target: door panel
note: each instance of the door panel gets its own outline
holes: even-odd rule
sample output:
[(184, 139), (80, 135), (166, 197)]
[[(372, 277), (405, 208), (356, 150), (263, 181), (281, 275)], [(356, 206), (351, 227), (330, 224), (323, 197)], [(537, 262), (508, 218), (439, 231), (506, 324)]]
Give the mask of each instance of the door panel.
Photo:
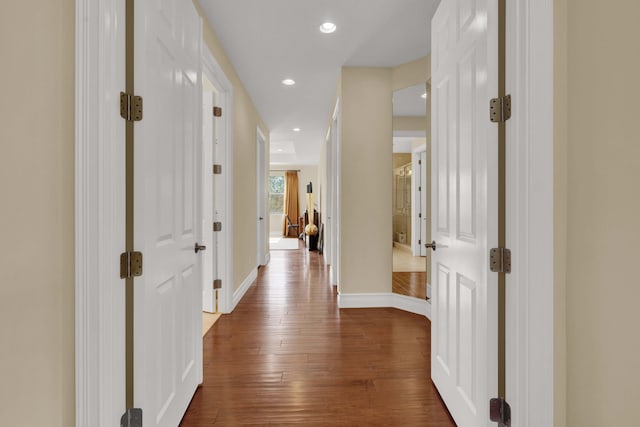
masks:
[(433, 56), (432, 87), (433, 140), (432, 145), (432, 210), (433, 214), (432, 237), (437, 243), (437, 249), (432, 255), (433, 264), (432, 349), (432, 378), (457, 424), (471, 427), (490, 425), (488, 410), (489, 399), (497, 394), (497, 275), (488, 271), (488, 249), (497, 245), (497, 126), (489, 122), (488, 109), (490, 94), (497, 94), (497, 2), (484, 0), (451, 0), (440, 4), (432, 23)]
[(200, 20), (191, 2), (178, 0), (150, 1), (135, 1), (135, 92), (144, 98), (144, 117), (135, 127), (134, 194), (134, 242), (136, 249), (144, 253), (144, 275), (134, 281), (134, 405), (143, 409), (146, 426), (174, 426), (178, 424), (202, 376), (201, 311), (202, 307), (201, 260), (194, 250), (201, 222), (202, 209), (199, 205), (199, 188), (202, 111), (199, 48)]

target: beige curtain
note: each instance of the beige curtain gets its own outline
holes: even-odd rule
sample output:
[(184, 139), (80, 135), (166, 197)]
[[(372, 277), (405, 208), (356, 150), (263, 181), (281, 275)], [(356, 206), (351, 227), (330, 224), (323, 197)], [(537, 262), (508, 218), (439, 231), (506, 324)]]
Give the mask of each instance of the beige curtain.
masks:
[[(297, 224), (299, 215), (299, 206), (298, 183), (298, 173), (294, 171), (289, 172), (285, 172), (284, 204), (283, 232), (283, 236), (288, 237), (298, 237), (297, 235), (291, 236), (288, 234), (287, 221), (286, 216), (288, 216), (293, 224)], [(295, 234), (297, 229), (292, 229), (291, 233)]]

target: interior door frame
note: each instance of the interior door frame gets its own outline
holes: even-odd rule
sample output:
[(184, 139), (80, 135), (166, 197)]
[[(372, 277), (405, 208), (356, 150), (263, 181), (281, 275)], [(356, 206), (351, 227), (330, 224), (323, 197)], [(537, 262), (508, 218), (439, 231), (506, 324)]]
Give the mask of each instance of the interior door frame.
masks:
[(126, 407), (125, 320), (125, 281), (119, 276), (119, 256), (125, 249), (125, 124), (119, 113), (119, 92), (125, 89), (125, 0), (76, 0), (75, 9), (75, 270), (75, 421), (78, 426), (88, 425), (102, 427), (118, 425)]
[(219, 233), (218, 237), (221, 242), (218, 261), (218, 278), (222, 280), (222, 287), (219, 291), (218, 298), (218, 310), (222, 313), (230, 313), (233, 309), (233, 246), (232, 231), (234, 226), (233, 219), (233, 100), (233, 87), (231, 83), (203, 39), (201, 43), (202, 47), (202, 72), (218, 91), (218, 102), (222, 108), (223, 113), (219, 121), (224, 128), (222, 142), (224, 149), (223, 159), (215, 159), (215, 162), (222, 165), (222, 174), (215, 178), (223, 180), (222, 186), (224, 190), (223, 204), (220, 208), (222, 213), (218, 218), (222, 223), (222, 229)]
[(339, 97), (336, 101), (332, 115), (331, 128), (331, 139), (330, 143), (332, 159), (332, 163), (331, 190), (331, 219), (332, 221), (331, 234), (330, 271), (330, 286), (337, 286), (339, 293), (340, 289), (340, 274), (341, 238), (341, 178), (342, 174), (341, 167), (341, 154), (340, 150), (341, 132), (341, 115), (340, 100)]
[[(411, 190), (412, 196), (412, 210), (411, 214), (412, 228), (411, 244), (413, 256), (422, 256), (421, 248), (424, 248), (424, 242), (420, 242), (421, 238), (421, 227), (429, 227), (422, 223), (423, 219), (418, 218), (418, 202), (424, 201), (424, 206), (421, 206), (423, 214), (427, 212), (426, 207), (426, 184), (423, 192), (417, 191), (417, 187), (422, 184), (416, 180), (416, 166), (420, 166), (420, 170), (421, 176), (426, 173), (427, 166), (426, 163), (427, 155), (426, 157), (427, 145), (425, 136), (425, 143), (413, 149), (411, 154), (412, 158), (412, 165), (413, 169)], [(424, 152), (425, 154), (425, 165), (418, 165), (419, 155)]]
[(511, 407), (512, 425), (527, 427), (555, 424), (557, 411), (559, 416), (566, 407), (565, 386), (553, 383), (556, 369), (562, 371), (564, 360), (555, 357), (563, 352), (556, 349), (554, 324), (554, 123), (554, 11), (553, 0), (515, 0), (506, 3), (506, 93), (512, 95), (512, 117), (506, 123), (507, 146), (506, 163), (507, 186), (506, 191), (506, 234), (507, 246), (512, 252), (512, 272), (506, 276), (506, 398)]
[[(554, 131), (554, 67), (553, 0), (515, 0), (506, 2), (506, 93), (512, 95), (512, 117), (506, 123), (507, 152), (506, 157), (506, 242), (512, 253), (512, 272), (506, 276), (506, 398), (512, 409), (512, 425), (527, 427), (554, 425), (555, 403), (565, 406), (562, 396), (565, 390), (556, 390), (554, 383), (555, 367), (554, 322)], [(556, 401), (555, 391), (560, 393)]]
[[(269, 217), (267, 214), (268, 208), (267, 185), (269, 165), (267, 154), (267, 141), (265, 136), (261, 129), (257, 126), (256, 131), (256, 146), (257, 150), (256, 163), (256, 190), (257, 197), (256, 201), (257, 205), (256, 232), (257, 237), (256, 242), (256, 261), (258, 266), (264, 266), (269, 262), (270, 254), (268, 242), (269, 240)], [(262, 204), (262, 212), (259, 210)], [(262, 214), (262, 219), (259, 218), (260, 214)]]
[[(325, 161), (324, 167), (325, 181), (324, 198), (326, 206), (321, 206), (324, 223), (324, 231), (323, 256), (325, 265), (330, 265), (333, 254), (332, 243), (333, 245), (332, 236), (333, 229), (332, 210), (332, 199), (333, 195), (332, 180), (333, 169), (332, 158), (332, 150), (331, 146), (332, 130), (330, 125), (325, 138), (324, 162)], [(331, 281), (329, 280), (329, 286), (332, 287)]]
[(207, 90), (204, 83), (205, 79), (212, 84), (206, 75), (202, 72), (202, 95), (203, 99), (202, 106), (202, 140), (200, 169), (201, 185), (199, 189), (201, 202), (199, 207), (202, 217), (199, 241), (210, 249), (201, 254), (201, 274), (202, 281), (201, 285), (203, 298), (202, 311), (212, 313), (216, 311), (215, 291), (212, 286), (217, 254), (214, 234), (211, 225), (214, 221), (214, 206), (215, 202), (214, 177), (211, 172), (211, 168), (214, 163), (213, 159), (215, 150), (212, 143), (215, 137), (215, 118), (212, 113), (215, 103), (214, 99), (216, 92)]

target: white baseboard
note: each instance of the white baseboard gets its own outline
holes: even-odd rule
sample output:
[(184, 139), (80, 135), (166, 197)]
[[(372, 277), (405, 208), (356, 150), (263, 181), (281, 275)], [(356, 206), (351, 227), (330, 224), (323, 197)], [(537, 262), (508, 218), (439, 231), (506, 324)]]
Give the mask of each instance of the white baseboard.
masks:
[(431, 318), (431, 304), (429, 301), (413, 297), (393, 293), (391, 294), (392, 302), (392, 307), (409, 312), (417, 314), (422, 315), (429, 319)]
[(265, 264), (263, 265), (268, 265), (270, 261), (271, 255), (271, 253), (269, 252), (267, 252), (265, 258)]
[(424, 316), (430, 319), (431, 313), (431, 305), (429, 301), (397, 294), (393, 293), (368, 293), (364, 294), (342, 293), (338, 295), (338, 304), (339, 308), (376, 308), (387, 307), (394, 308)]
[(232, 307), (230, 311), (231, 313), (243, 297), (249, 288), (257, 278), (257, 267), (256, 269), (252, 269), (251, 273), (244, 279), (241, 285), (238, 289), (234, 291), (233, 296)]
[(349, 293), (340, 293), (338, 296), (338, 304), (339, 308), (369, 308), (392, 307), (391, 302), (391, 293), (366, 293), (361, 294)]

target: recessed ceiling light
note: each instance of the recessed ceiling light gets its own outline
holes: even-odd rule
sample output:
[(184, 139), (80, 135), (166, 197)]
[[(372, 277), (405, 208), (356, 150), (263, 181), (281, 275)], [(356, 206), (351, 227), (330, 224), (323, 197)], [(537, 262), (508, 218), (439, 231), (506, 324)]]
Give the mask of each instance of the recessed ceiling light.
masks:
[(337, 27), (336, 26), (334, 23), (330, 22), (326, 22), (320, 25), (320, 30), (322, 33), (329, 34), (335, 32)]
[(296, 82), (292, 79), (289, 78), (282, 80), (282, 84), (289, 86), (296, 84), (294, 83)]
[(425, 99), (427, 98), (427, 94), (426, 92), (422, 94), (421, 97), (421, 98)]
[(295, 127), (297, 128), (293, 128), (293, 131), (296, 132), (300, 132), (301, 130), (302, 129)]

